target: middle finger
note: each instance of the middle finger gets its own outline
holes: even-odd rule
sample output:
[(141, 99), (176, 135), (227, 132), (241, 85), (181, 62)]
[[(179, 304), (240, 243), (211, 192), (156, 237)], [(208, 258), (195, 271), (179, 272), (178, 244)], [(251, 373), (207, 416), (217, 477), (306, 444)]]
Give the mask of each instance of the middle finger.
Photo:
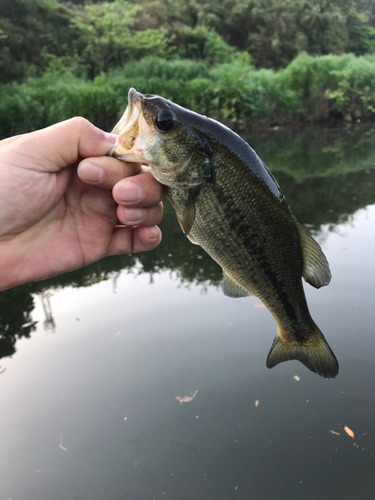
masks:
[(165, 188), (148, 172), (141, 172), (140, 174), (123, 179), (116, 184), (113, 189), (113, 197), (117, 204), (129, 207), (140, 207), (147, 208), (158, 204), (164, 196), (165, 192)]

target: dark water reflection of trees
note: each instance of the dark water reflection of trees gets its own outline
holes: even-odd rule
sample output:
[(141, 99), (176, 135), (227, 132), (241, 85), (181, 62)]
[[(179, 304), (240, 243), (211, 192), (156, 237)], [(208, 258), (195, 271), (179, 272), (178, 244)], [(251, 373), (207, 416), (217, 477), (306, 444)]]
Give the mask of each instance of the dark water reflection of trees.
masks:
[[(292, 134), (276, 131), (263, 137), (249, 138), (250, 143), (273, 172), (297, 218), (318, 235), (322, 225), (328, 225), (330, 229), (347, 220), (359, 209), (375, 203), (375, 127), (360, 127), (345, 131), (331, 131), (315, 128)], [(121, 271), (126, 270), (136, 273), (147, 273), (151, 275), (163, 271), (173, 271), (175, 276), (184, 283), (207, 284), (218, 284), (221, 278), (221, 271), (218, 265), (197, 246), (193, 245), (183, 236), (170, 206), (166, 206), (165, 215), (161, 224), (163, 240), (160, 246), (152, 252), (134, 255), (112, 257), (82, 269), (52, 279), (25, 285), (0, 293), (0, 358), (12, 355), (15, 351), (15, 343), (18, 338), (27, 337), (35, 330), (36, 324), (32, 318), (35, 294), (41, 297), (48, 316), (48, 289), (68, 286), (83, 287), (108, 279), (115, 279)], [(53, 326), (53, 317), (48, 317), (44, 327)]]

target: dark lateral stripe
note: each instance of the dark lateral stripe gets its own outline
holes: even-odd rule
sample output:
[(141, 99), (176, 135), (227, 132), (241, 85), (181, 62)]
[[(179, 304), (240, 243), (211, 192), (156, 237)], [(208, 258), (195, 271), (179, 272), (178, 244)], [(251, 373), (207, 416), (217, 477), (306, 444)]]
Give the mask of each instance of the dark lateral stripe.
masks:
[(282, 303), (286, 314), (295, 333), (296, 339), (300, 339), (300, 334), (298, 326), (299, 322), (296, 316), (295, 309), (289, 299), (287, 294), (284, 289), (282, 277), (278, 277), (273, 268), (272, 264), (268, 262), (265, 250), (259, 243), (259, 232), (252, 228), (245, 217), (242, 209), (238, 207), (236, 198), (221, 186), (216, 183), (213, 187), (219, 204), (225, 213), (226, 222), (236, 241), (241, 243), (245, 248), (246, 253), (253, 256), (256, 256), (256, 260), (271, 288), (269, 295), (274, 295), (279, 297), (280, 304)]

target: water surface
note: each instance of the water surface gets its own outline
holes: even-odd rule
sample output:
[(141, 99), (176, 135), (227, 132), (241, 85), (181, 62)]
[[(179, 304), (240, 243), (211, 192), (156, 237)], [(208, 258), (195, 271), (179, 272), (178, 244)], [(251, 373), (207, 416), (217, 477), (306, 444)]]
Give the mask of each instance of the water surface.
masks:
[[(330, 261), (333, 279), (330, 285), (319, 290), (304, 286), (312, 316), (327, 338), (340, 363), (340, 375), (333, 381), (325, 381), (294, 360), (268, 370), (264, 364), (276, 331), (274, 320), (257, 298), (229, 299), (220, 292), (221, 269), (198, 247), (190, 244), (183, 236), (169, 207), (162, 224), (164, 243), (153, 252), (107, 259), (93, 266), (43, 282), (23, 286), (0, 293), (0, 445), (0, 499), (55, 500), (154, 500), (227, 500), (236, 499), (375, 500), (375, 283), (375, 130), (363, 127), (346, 132), (318, 129), (292, 134), (281, 131), (250, 141), (277, 178), (296, 216), (316, 237)], [(344, 426), (354, 431), (354, 439), (345, 432)], [(180, 403), (185, 396), (192, 401)]]

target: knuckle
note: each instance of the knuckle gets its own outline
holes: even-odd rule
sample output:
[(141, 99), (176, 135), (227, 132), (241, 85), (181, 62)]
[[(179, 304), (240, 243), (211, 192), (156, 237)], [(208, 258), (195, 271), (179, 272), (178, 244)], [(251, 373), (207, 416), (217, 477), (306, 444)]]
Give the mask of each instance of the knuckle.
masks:
[(89, 122), (86, 118), (79, 116), (77, 116), (70, 119), (71, 123), (79, 130), (83, 130), (89, 128), (93, 127), (92, 126), (91, 122)]

